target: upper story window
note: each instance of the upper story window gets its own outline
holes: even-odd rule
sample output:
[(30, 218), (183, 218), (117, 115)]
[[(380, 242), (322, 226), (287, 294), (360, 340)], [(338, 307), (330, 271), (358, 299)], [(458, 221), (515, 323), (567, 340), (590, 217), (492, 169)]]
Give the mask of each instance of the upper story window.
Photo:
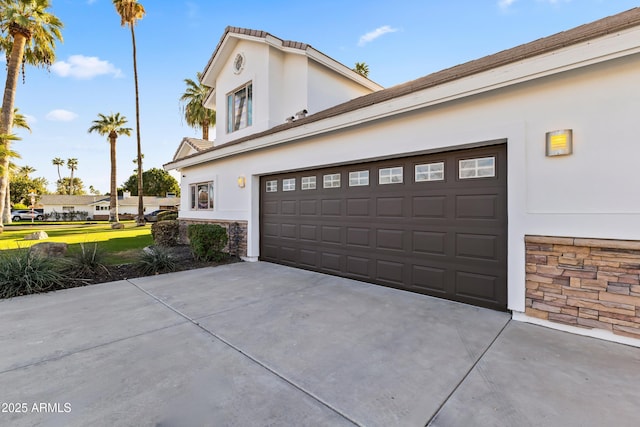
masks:
[(252, 84), (251, 82), (227, 95), (227, 132), (230, 133), (252, 125)]

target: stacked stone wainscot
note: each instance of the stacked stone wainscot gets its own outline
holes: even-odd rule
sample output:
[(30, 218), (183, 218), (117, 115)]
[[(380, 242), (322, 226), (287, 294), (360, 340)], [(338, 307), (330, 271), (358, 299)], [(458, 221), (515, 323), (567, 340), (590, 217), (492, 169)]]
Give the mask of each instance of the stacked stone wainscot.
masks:
[(640, 339), (640, 241), (615, 240), (538, 236), (526, 236), (526, 314), (533, 317), (578, 327), (604, 329), (619, 335)]
[(240, 257), (247, 257), (247, 221), (213, 220), (192, 219), (184, 218), (179, 218), (179, 243), (184, 244), (189, 244), (188, 234), (187, 233), (188, 225), (193, 224), (216, 224), (226, 228), (229, 241), (227, 246), (223, 251), (228, 252), (232, 255), (236, 255)]

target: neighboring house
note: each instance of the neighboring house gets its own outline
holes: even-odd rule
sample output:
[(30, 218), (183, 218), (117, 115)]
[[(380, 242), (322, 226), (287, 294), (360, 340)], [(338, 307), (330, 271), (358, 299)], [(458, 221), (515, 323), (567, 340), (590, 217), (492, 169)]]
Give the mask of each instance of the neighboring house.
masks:
[(181, 175), (181, 221), (186, 222), (212, 222), (234, 227), (245, 259), (268, 261), (343, 276), (499, 310), (511, 311), (514, 319), (640, 346), (640, 198), (636, 191), (640, 125), (640, 8), (635, 9), (383, 90), (307, 45), (283, 41), (265, 32), (228, 27), (203, 73), (203, 82), (213, 88), (206, 105), (217, 110), (217, 139), (213, 144), (185, 138), (166, 169), (177, 169)]
[[(86, 213), (86, 217), (95, 220), (108, 220), (110, 200), (109, 196), (83, 195), (40, 195), (39, 206), (43, 206), (45, 215), (47, 215), (49, 220), (55, 219), (56, 213), (59, 214), (66, 212)], [(165, 197), (143, 196), (144, 212), (150, 212), (160, 209), (175, 209), (179, 207), (179, 199), (175, 197)], [(118, 207), (119, 219), (132, 219), (137, 215), (138, 209), (138, 200), (137, 196), (131, 196), (129, 192), (124, 192), (123, 196), (119, 196), (118, 203)], [(85, 215), (78, 215), (79, 218)]]

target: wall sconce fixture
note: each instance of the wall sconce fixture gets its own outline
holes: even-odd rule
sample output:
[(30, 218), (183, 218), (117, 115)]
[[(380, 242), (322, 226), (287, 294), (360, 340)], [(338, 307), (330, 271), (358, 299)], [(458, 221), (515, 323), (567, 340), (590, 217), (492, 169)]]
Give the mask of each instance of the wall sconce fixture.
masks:
[(246, 179), (245, 176), (239, 176), (237, 179), (237, 183), (239, 188), (245, 188), (246, 183)]
[(572, 154), (573, 150), (573, 146), (572, 129), (566, 129), (562, 130), (558, 130), (546, 133), (546, 156), (548, 157), (568, 155)]

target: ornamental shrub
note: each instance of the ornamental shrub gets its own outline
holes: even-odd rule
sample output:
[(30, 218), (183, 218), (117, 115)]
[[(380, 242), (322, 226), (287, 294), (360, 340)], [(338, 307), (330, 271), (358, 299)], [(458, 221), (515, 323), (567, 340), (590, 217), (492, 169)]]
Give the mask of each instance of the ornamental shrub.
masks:
[(178, 245), (179, 237), (179, 222), (176, 220), (168, 220), (166, 221), (159, 221), (151, 225), (151, 231), (154, 242), (157, 246), (170, 247)]
[(36, 256), (24, 248), (19, 250), (0, 255), (0, 298), (9, 298), (22, 295), (26, 295), (60, 289), (67, 287), (68, 279), (61, 271), (61, 265), (52, 258)]
[(158, 221), (162, 221), (175, 220), (178, 218), (178, 212), (176, 211), (166, 211), (158, 214), (157, 217)]
[(195, 259), (205, 261), (222, 261), (229, 255), (222, 251), (228, 243), (228, 238), (226, 229), (220, 225), (212, 224), (189, 224), (187, 231), (191, 249)]

